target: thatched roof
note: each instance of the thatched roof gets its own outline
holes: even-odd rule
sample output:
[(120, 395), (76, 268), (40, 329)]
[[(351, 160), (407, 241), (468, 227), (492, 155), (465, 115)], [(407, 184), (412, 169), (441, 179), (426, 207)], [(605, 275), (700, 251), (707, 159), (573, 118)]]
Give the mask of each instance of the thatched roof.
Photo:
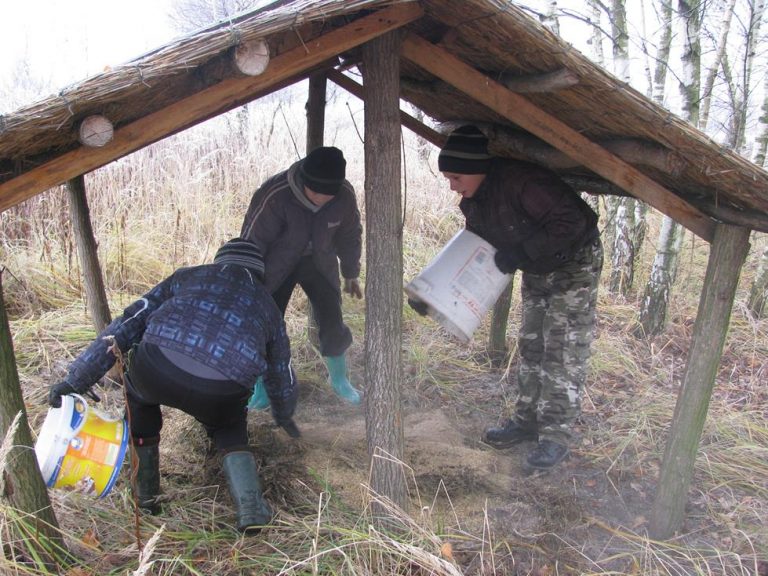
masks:
[[(359, 45), (385, 31), (400, 28), (404, 38), (401, 65), (401, 95), (437, 122), (476, 122), (487, 130), (498, 153), (547, 164), (580, 188), (593, 192), (630, 193), (646, 200), (709, 240), (716, 220), (768, 231), (768, 172), (722, 146), (588, 60), (522, 10), (501, 0), (438, 0), (404, 1), (382, 0), (286, 0), (188, 36), (65, 89), (54, 96), (0, 117), (0, 211), (59, 183), (103, 165), (133, 151), (324, 69), (340, 85), (362, 94), (362, 89), (340, 72), (360, 63)], [(267, 41), (271, 62), (259, 76), (244, 76), (231, 64), (234, 47), (259, 39)], [(77, 137), (81, 120), (92, 115), (103, 115), (114, 125), (114, 139), (99, 149), (81, 145)], [(438, 145), (442, 136), (406, 117), (407, 125)]]

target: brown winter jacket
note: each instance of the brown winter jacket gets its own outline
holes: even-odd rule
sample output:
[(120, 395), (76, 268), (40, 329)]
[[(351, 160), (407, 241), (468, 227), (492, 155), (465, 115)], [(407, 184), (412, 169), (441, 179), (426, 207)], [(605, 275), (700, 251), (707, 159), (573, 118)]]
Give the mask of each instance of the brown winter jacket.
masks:
[(241, 236), (253, 242), (262, 249), (265, 259), (265, 286), (272, 295), (296, 266), (302, 256), (311, 252), (313, 261), (332, 286), (340, 293), (339, 264), (344, 278), (355, 278), (359, 277), (362, 237), (362, 228), (353, 187), (347, 180), (337, 195), (322, 207), (315, 206), (305, 196), (303, 183), (299, 169), (302, 159), (284, 171), (270, 178), (254, 193), (244, 220)]
[(461, 199), (460, 208), (466, 219), (466, 228), (480, 236), (503, 253), (513, 253), (521, 270), (538, 274), (549, 273), (570, 261), (576, 251), (598, 236), (596, 213), (557, 174), (537, 165), (515, 160), (498, 158), (493, 160), (490, 170), (473, 197)]

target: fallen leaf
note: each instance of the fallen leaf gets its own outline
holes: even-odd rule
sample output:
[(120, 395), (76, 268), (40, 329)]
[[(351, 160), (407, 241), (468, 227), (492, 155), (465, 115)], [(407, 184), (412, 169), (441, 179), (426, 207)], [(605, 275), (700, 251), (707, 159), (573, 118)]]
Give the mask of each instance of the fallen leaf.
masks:
[(94, 530), (89, 528), (83, 535), (81, 539), (82, 543), (89, 547), (96, 548), (100, 548), (100, 542)]

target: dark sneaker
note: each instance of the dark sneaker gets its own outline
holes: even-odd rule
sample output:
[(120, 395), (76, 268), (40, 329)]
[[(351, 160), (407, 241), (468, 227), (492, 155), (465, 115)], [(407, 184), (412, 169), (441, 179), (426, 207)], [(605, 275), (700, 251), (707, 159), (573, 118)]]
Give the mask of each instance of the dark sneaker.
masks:
[(504, 425), (500, 427), (491, 427), (486, 430), (483, 437), (483, 441), (489, 445), (497, 449), (502, 449), (507, 448), (524, 441), (531, 440), (537, 440), (538, 436), (536, 431), (522, 427), (512, 419), (506, 421)]
[(527, 456), (526, 462), (529, 467), (536, 469), (550, 469), (565, 459), (569, 454), (569, 447), (549, 440), (543, 439), (538, 444)]

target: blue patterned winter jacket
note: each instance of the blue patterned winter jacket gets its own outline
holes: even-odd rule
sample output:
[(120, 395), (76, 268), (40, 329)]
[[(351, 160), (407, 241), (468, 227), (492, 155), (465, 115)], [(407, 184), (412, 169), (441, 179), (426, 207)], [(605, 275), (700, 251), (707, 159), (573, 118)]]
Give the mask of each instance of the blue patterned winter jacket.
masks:
[(110, 349), (112, 337), (123, 354), (142, 340), (166, 349), (181, 353), (219, 372), (251, 391), (258, 377), (263, 375), (273, 414), (278, 424), (292, 417), (296, 404), (298, 389), (290, 363), (290, 345), (282, 316), (270, 294), (249, 270), (237, 265), (208, 264), (178, 270), (124, 310), (123, 314), (112, 322), (71, 364), (66, 379), (74, 388), (84, 389), (96, 382), (114, 365), (116, 358)]

